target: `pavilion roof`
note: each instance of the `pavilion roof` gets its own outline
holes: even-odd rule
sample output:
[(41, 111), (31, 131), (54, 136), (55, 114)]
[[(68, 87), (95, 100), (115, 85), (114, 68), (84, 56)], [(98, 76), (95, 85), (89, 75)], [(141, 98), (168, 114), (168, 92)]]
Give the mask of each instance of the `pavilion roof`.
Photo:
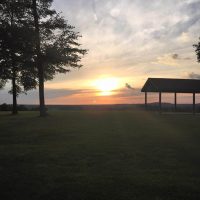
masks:
[(178, 93), (200, 93), (200, 80), (198, 79), (181, 79), (163, 78), (148, 78), (141, 91), (144, 92), (157, 92)]

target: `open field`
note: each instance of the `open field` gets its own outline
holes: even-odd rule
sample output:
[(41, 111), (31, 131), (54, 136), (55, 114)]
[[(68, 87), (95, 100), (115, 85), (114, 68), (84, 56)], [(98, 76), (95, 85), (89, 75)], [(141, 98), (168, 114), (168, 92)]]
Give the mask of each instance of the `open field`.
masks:
[(5, 200), (47, 200), (148, 200), (187, 200), (192, 199), (196, 200), (200, 199), (200, 115), (195, 116), (188, 114), (166, 114), (160, 115), (157, 113), (132, 110), (134, 111), (68, 111), (50, 112), (50, 116), (44, 119), (37, 117), (38, 112), (23, 112), (18, 116), (11, 116), (6, 113), (0, 113), (0, 199)]

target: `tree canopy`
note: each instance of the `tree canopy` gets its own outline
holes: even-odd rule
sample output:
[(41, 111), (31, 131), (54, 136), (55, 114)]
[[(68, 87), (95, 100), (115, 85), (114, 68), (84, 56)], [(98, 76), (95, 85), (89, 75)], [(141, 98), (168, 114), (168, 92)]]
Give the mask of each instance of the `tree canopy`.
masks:
[(0, 23), (0, 77), (3, 87), (8, 80), (12, 81), (12, 86), (10, 91), (13, 95), (13, 114), (17, 114), (17, 97), (19, 93), (35, 88), (37, 84), (32, 73), (31, 72), (30, 67), (27, 67), (26, 62), (27, 58), (26, 57), (30, 42), (31, 31), (27, 28), (26, 24), (27, 18), (26, 20), (25, 7), (21, 1), (7, 0), (3, 0), (0, 4), (0, 16), (1, 14)]
[(199, 38), (199, 42), (198, 43), (193, 45), (194, 46), (197, 57), (197, 61), (200, 62), (200, 36)]
[(51, 10), (52, 0), (29, 0), (25, 1), (21, 0), (2, 0), (0, 4), (0, 13), (1, 17), (0, 22), (0, 84), (2, 88), (8, 80), (12, 80), (12, 87), (11, 91), (13, 95), (13, 104), (17, 105), (17, 96), (20, 92), (27, 91), (34, 88), (38, 85), (39, 86), (40, 106), (40, 116), (45, 115), (44, 86), (44, 80), (52, 80), (56, 74), (69, 72), (71, 68), (79, 68), (83, 66), (80, 63), (82, 56), (86, 54), (87, 50), (81, 48), (78, 41), (81, 36), (79, 33), (74, 31), (74, 27), (68, 24), (68, 22), (58, 13), (53, 8)]

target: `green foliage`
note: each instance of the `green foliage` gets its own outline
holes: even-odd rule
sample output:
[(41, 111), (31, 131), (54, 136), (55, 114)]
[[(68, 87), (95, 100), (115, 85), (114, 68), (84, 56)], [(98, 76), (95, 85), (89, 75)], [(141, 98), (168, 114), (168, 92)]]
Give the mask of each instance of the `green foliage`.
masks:
[(74, 31), (74, 27), (68, 24), (66, 20), (58, 13), (50, 8), (52, 1), (46, 1), (37, 1), (37, 8), (39, 20), (40, 45), (41, 63), (44, 68), (44, 76), (45, 80), (53, 79), (56, 74), (61, 73), (65, 73), (70, 71), (70, 68), (79, 68), (83, 66), (80, 63), (82, 56), (86, 54), (88, 50), (81, 49), (78, 40), (81, 36), (80, 34)]
[(83, 66), (80, 63), (82, 56), (86, 54), (88, 50), (81, 49), (78, 40), (81, 36), (80, 34), (74, 31), (74, 27), (68, 24), (66, 20), (51, 7), (53, 0), (2, 0), (0, 3), (0, 79), (0, 88), (2, 88), (8, 80), (12, 80), (12, 87), (10, 91), (13, 95), (13, 107), (16, 107), (17, 101), (17, 95), (21, 93), (35, 88), (39, 84), (40, 102), (41, 107), (44, 111), (44, 81), (53, 79), (56, 74), (69, 72), (71, 68), (79, 68)]
[[(25, 12), (25, 8), (23, 3), (24, 1), (5, 0), (0, 3), (0, 12), (1, 16), (0, 21), (0, 73), (0, 79), (4, 81), (15, 79), (16, 85), (16, 90), (18, 95), (20, 92), (35, 88), (37, 84), (33, 73), (31, 73), (30, 67), (31, 66), (27, 67), (27, 61), (31, 57), (27, 53), (31, 47), (30, 42), (32, 38), (31, 34), (32, 30), (28, 27), (26, 22), (27, 18)], [(24, 79), (29, 81), (25, 82)], [(11, 88), (11, 93), (13, 90)]]
[[(23, 0), (15, 1), (17, 0), (5, 0), (0, 2), (0, 11), (1, 15), (0, 24), (0, 78), (4, 80), (8, 80), (13, 78), (13, 71), (12, 64), (14, 61), (15, 72), (15, 76), (18, 86), (24, 86), (19, 91), (34, 89), (38, 83), (38, 70), (35, 63), (37, 58), (36, 51), (36, 36), (34, 30), (34, 21), (32, 13), (32, 0), (23, 1)], [(71, 67), (74, 68), (79, 68), (83, 66), (79, 63), (81, 60), (81, 56), (86, 54), (87, 50), (80, 48), (80, 44), (76, 41), (82, 36), (78, 33), (74, 32), (74, 27), (68, 24), (66, 20), (59, 14), (55, 10), (51, 9), (52, 0), (39, 0), (37, 4), (39, 22), (41, 47), (41, 60), (44, 67), (44, 76), (45, 80), (53, 79), (56, 74), (69, 72)]]

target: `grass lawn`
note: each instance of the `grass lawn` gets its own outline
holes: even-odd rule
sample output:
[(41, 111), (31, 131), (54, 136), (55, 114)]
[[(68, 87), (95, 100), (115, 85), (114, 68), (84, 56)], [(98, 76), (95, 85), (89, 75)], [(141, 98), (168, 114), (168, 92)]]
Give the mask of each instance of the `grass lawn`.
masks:
[(158, 113), (138, 111), (61, 111), (59, 112), (50, 112), (50, 116), (44, 119), (39, 118), (37, 112), (23, 112), (18, 116), (14, 116), (4, 113), (0, 113), (0, 199), (5, 200), (114, 200), (188, 200), (192, 199), (196, 200), (200, 200), (200, 116), (193, 116), (189, 114), (167, 114), (159, 115)]

